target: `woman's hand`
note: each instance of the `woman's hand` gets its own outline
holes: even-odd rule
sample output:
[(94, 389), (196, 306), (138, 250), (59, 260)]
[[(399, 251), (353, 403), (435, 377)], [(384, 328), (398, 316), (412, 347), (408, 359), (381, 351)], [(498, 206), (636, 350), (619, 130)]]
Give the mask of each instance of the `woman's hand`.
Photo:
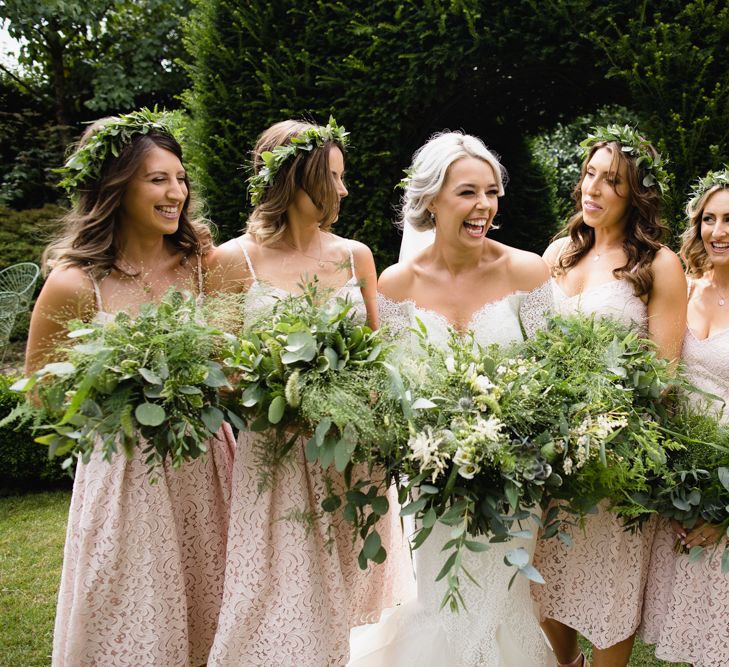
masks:
[(717, 543), (725, 533), (725, 529), (720, 525), (712, 524), (701, 521), (698, 525), (682, 538), (682, 542), (686, 548), (690, 549), (696, 546), (708, 547)]

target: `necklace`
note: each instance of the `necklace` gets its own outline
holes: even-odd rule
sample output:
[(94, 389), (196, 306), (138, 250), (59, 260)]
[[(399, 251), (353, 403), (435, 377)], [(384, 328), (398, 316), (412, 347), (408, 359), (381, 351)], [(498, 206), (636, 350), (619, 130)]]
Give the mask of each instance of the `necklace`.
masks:
[(616, 251), (617, 250), (622, 248), (622, 245), (621, 248), (610, 248), (606, 250), (601, 253), (596, 253), (592, 259), (593, 263), (598, 262), (604, 255), (608, 255)]
[(319, 256), (317, 257), (305, 253), (301, 250), (289, 242), (285, 239), (282, 239), (285, 244), (296, 251), (303, 256), (317, 261), (319, 268), (324, 268), (326, 261), (322, 259), (322, 245), (321, 236), (318, 236), (319, 242)]
[[(127, 267), (134, 272), (121, 271), (124, 275), (132, 280), (135, 284), (139, 286), (146, 295), (151, 295), (153, 291), (153, 287), (152, 282), (146, 279), (150, 272), (147, 272), (142, 278), (142, 269), (134, 267), (130, 261), (121, 253), (119, 253), (119, 257)], [(157, 260), (161, 257), (162, 253), (160, 253), (153, 263), (153, 265), (157, 265)]]
[(725, 299), (724, 294), (720, 291), (718, 287), (714, 281), (712, 281), (712, 285), (716, 291), (719, 296), (718, 303), (719, 306), (721, 307), (725, 305)]

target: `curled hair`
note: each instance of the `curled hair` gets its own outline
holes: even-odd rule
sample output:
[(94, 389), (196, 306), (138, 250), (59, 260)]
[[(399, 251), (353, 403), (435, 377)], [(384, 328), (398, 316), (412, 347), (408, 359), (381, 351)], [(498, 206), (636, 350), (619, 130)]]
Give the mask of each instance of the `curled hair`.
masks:
[(401, 216), (397, 226), (403, 227), (407, 223), (420, 232), (434, 227), (427, 208), (440, 191), (446, 179), (449, 167), (458, 159), (470, 157), (481, 159), (492, 167), (498, 183), (498, 196), (503, 196), (507, 175), (497, 156), (489, 150), (479, 138), (459, 132), (441, 132), (434, 135), (421, 147), (414, 154), (401, 204)]
[[(170, 135), (154, 131), (144, 135), (135, 136), (120, 152), (118, 156), (105, 159), (99, 178), (79, 189), (71, 210), (61, 219), (62, 229), (57, 238), (48, 245), (43, 254), (42, 263), (44, 275), (55, 266), (76, 266), (85, 269), (96, 279), (100, 279), (116, 267), (119, 250), (119, 217), (120, 205), (128, 184), (146, 156), (155, 146), (171, 152), (182, 162), (182, 150), (178, 142)], [(209, 227), (198, 213), (199, 207), (191, 192), (189, 180), (185, 174), (188, 195), (181, 210), (177, 231), (164, 237), (173, 247), (187, 258), (191, 254), (204, 254), (212, 247), (212, 239)], [(87, 129), (79, 143), (79, 148), (96, 131), (111, 119), (102, 119)]]
[(707, 190), (698, 200), (692, 199), (687, 203), (686, 210), (688, 225), (681, 237), (682, 243), (679, 253), (686, 266), (687, 273), (690, 278), (699, 278), (712, 269), (714, 265), (709, 258), (701, 236), (701, 230), (702, 218), (706, 204), (711, 196), (719, 190), (728, 189), (725, 185), (717, 184)]
[[(321, 146), (316, 146), (309, 152), (298, 151), (281, 166), (271, 185), (267, 187), (263, 198), (250, 215), (245, 229), (261, 245), (272, 244), (281, 238), (288, 222), (287, 210), (293, 201), (297, 190), (301, 189), (309, 196), (315, 206), (321, 213), (320, 228), (327, 232), (338, 218), (341, 199), (329, 167), (329, 153), (335, 144), (344, 154), (344, 146), (334, 141), (327, 141)], [(290, 144), (292, 138), (317, 125), (302, 121), (286, 120), (275, 124), (263, 132), (259, 137), (253, 150), (253, 169), (256, 174), (263, 166), (262, 154), (278, 146)]]
[[(570, 242), (560, 256), (552, 272), (557, 275), (563, 274), (578, 263), (594, 246), (595, 230), (583, 221), (581, 190), (589, 161), (600, 148), (608, 148), (612, 153), (611, 175), (616, 175), (622, 163), (626, 168), (628, 210), (623, 247), (628, 259), (624, 265), (613, 270), (615, 279), (630, 281), (635, 294), (638, 298), (651, 292), (654, 277), (651, 265), (662, 244), (666, 229), (661, 222), (660, 213), (663, 201), (659, 187), (644, 185), (635, 161), (625, 153), (618, 142), (602, 142), (594, 145), (583, 162), (580, 177), (573, 194), (576, 204), (576, 212), (569, 220), (565, 228), (556, 237), (569, 236)], [(657, 158), (658, 154), (652, 146), (648, 145), (647, 150)]]

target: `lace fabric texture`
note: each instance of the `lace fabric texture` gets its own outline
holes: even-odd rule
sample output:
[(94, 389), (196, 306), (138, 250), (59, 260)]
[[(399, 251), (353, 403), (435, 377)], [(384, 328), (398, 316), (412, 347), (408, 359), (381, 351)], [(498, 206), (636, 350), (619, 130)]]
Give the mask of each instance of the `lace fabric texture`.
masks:
[[(412, 596), (412, 578), (408, 547), (399, 524), (396, 494), (389, 494), (391, 510), (377, 528), (388, 555), (385, 563), (361, 570), (356, 559), (361, 545), (339, 513), (323, 513), (320, 502), (328, 496), (327, 481), (319, 465), (307, 462), (304, 451), (305, 439), (300, 437), (285, 460), (275, 468), (266, 469), (270, 476), (264, 485), (258, 451), (267, 436), (241, 432), (236, 455), (224, 596), (217, 635), (208, 663), (210, 667), (258, 667), (262, 666), (339, 667), (346, 664), (349, 656), (349, 633), (352, 626), (377, 621), (382, 610)], [(277, 297), (287, 293), (256, 281), (249, 292), (247, 306), (254, 317), (272, 307)], [(364, 302), (355, 281), (351, 279), (336, 295), (349, 294), (355, 305), (355, 316), (364, 321)], [(335, 487), (342, 489), (343, 479), (331, 469), (327, 472)]]
[[(558, 539), (537, 542), (534, 564), (547, 582), (543, 585), (532, 584), (532, 594), (540, 609), (541, 617), (555, 619), (577, 630), (599, 648), (606, 648), (632, 635), (639, 626), (652, 539), (655, 529), (655, 520), (649, 520), (638, 533), (626, 532), (618, 519), (601, 505), (597, 514), (586, 517), (584, 527), (568, 529), (573, 542), (569, 548)], [(643, 330), (647, 329), (647, 307), (633, 292), (629, 284), (624, 281), (611, 281), (571, 297), (566, 295), (553, 279), (552, 283), (556, 313), (565, 314), (579, 312), (618, 319)]]
[[(508, 584), (515, 571), (503, 563), (504, 553), (521, 545), (533, 554), (537, 527), (531, 523), (522, 527), (532, 529), (533, 538), (492, 545), (487, 552), (466, 554), (464, 561), (466, 568), (479, 583), (479, 588), (463, 576), (461, 583), (466, 609), (456, 613), (440, 608), (446, 585), (435, 580), (448, 555), (440, 549), (450, 538), (450, 528), (438, 524), (424, 545), (413, 552), (417, 581), (417, 599), (394, 612), (384, 622), (353, 635), (352, 661), (349, 667), (402, 667), (416, 664), (422, 667), (540, 667), (555, 663), (541, 633), (531, 599), (527, 579), (518, 575), (510, 590)], [(519, 292), (484, 306), (474, 314), (469, 325), (479, 343), (485, 346), (494, 343), (506, 344), (522, 339), (522, 322), (529, 321), (529, 329), (543, 321), (550, 299), (550, 289), (548, 285), (528, 294)], [(380, 294), (379, 302), (381, 322), (388, 332), (408, 347), (409, 329), (417, 326), (416, 317), (426, 325), (431, 343), (446, 346), (450, 334), (448, 320), (438, 313), (418, 308), (413, 301), (393, 302)]]
[(205, 663), (215, 633), (222, 597), (234, 440), (230, 428), (226, 423), (209, 445), (208, 455), (174, 470), (166, 463), (157, 469), (157, 480), (152, 484), (148, 469), (140, 455), (131, 460), (118, 453), (109, 464), (95, 452), (88, 464), (77, 465), (68, 524), (54, 635), (52, 666), (57, 667), (198, 667)]
[[(660, 520), (653, 545), (640, 633), (647, 642), (656, 644), (656, 655), (661, 659), (673, 662), (688, 662), (697, 667), (723, 667), (729, 664), (729, 576), (721, 573), (721, 556), (724, 544), (717, 550), (707, 550), (698, 562), (690, 563), (686, 555), (673, 553), (673, 546), (676, 538), (668, 521)], [(729, 400), (729, 329), (703, 340), (698, 339), (688, 329), (684, 341), (683, 357), (689, 377), (696, 387)], [(722, 416), (723, 423), (729, 422), (729, 414), (725, 410)], [(715, 405), (714, 409), (721, 410), (722, 405)], [(699, 402), (706, 401), (701, 396)]]

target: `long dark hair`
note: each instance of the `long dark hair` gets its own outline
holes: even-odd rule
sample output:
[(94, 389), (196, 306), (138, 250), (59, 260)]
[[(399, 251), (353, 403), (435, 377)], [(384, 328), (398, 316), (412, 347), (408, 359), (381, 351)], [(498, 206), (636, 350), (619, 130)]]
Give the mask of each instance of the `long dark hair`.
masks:
[[(595, 238), (594, 230), (584, 222), (581, 197), (581, 190), (588, 164), (598, 149), (608, 147), (612, 153), (611, 174), (617, 174), (620, 164), (625, 164), (629, 203), (623, 247), (628, 259), (624, 265), (613, 270), (614, 278), (630, 281), (637, 297), (650, 294), (654, 278), (651, 266), (667, 230), (659, 218), (663, 201), (658, 185), (644, 186), (636, 162), (625, 153), (618, 142), (601, 142), (594, 145), (582, 164), (580, 178), (573, 194), (577, 210), (557, 237), (569, 236), (570, 242), (559, 258), (553, 272), (558, 275), (565, 273), (579, 262), (594, 246)], [(659, 153), (650, 145), (648, 149), (656, 158)]]
[[(120, 152), (118, 156), (109, 158), (104, 162), (99, 178), (80, 189), (71, 209), (62, 220), (62, 229), (58, 237), (52, 241), (43, 253), (42, 263), (45, 274), (52, 266), (64, 265), (79, 266), (90, 272), (96, 278), (101, 278), (115, 268), (119, 250), (118, 243), (118, 214), (121, 201), (129, 182), (145, 157), (155, 146), (171, 152), (183, 163), (182, 148), (173, 136), (164, 133), (152, 132), (145, 135), (135, 136)], [(183, 205), (177, 230), (164, 238), (186, 258), (191, 254), (205, 254), (212, 246), (211, 233), (203, 218), (195, 213), (197, 205), (190, 193), (190, 184), (186, 174), (185, 179), (188, 195)], [(104, 121), (102, 120), (90, 127), (82, 137), (80, 147)]]

